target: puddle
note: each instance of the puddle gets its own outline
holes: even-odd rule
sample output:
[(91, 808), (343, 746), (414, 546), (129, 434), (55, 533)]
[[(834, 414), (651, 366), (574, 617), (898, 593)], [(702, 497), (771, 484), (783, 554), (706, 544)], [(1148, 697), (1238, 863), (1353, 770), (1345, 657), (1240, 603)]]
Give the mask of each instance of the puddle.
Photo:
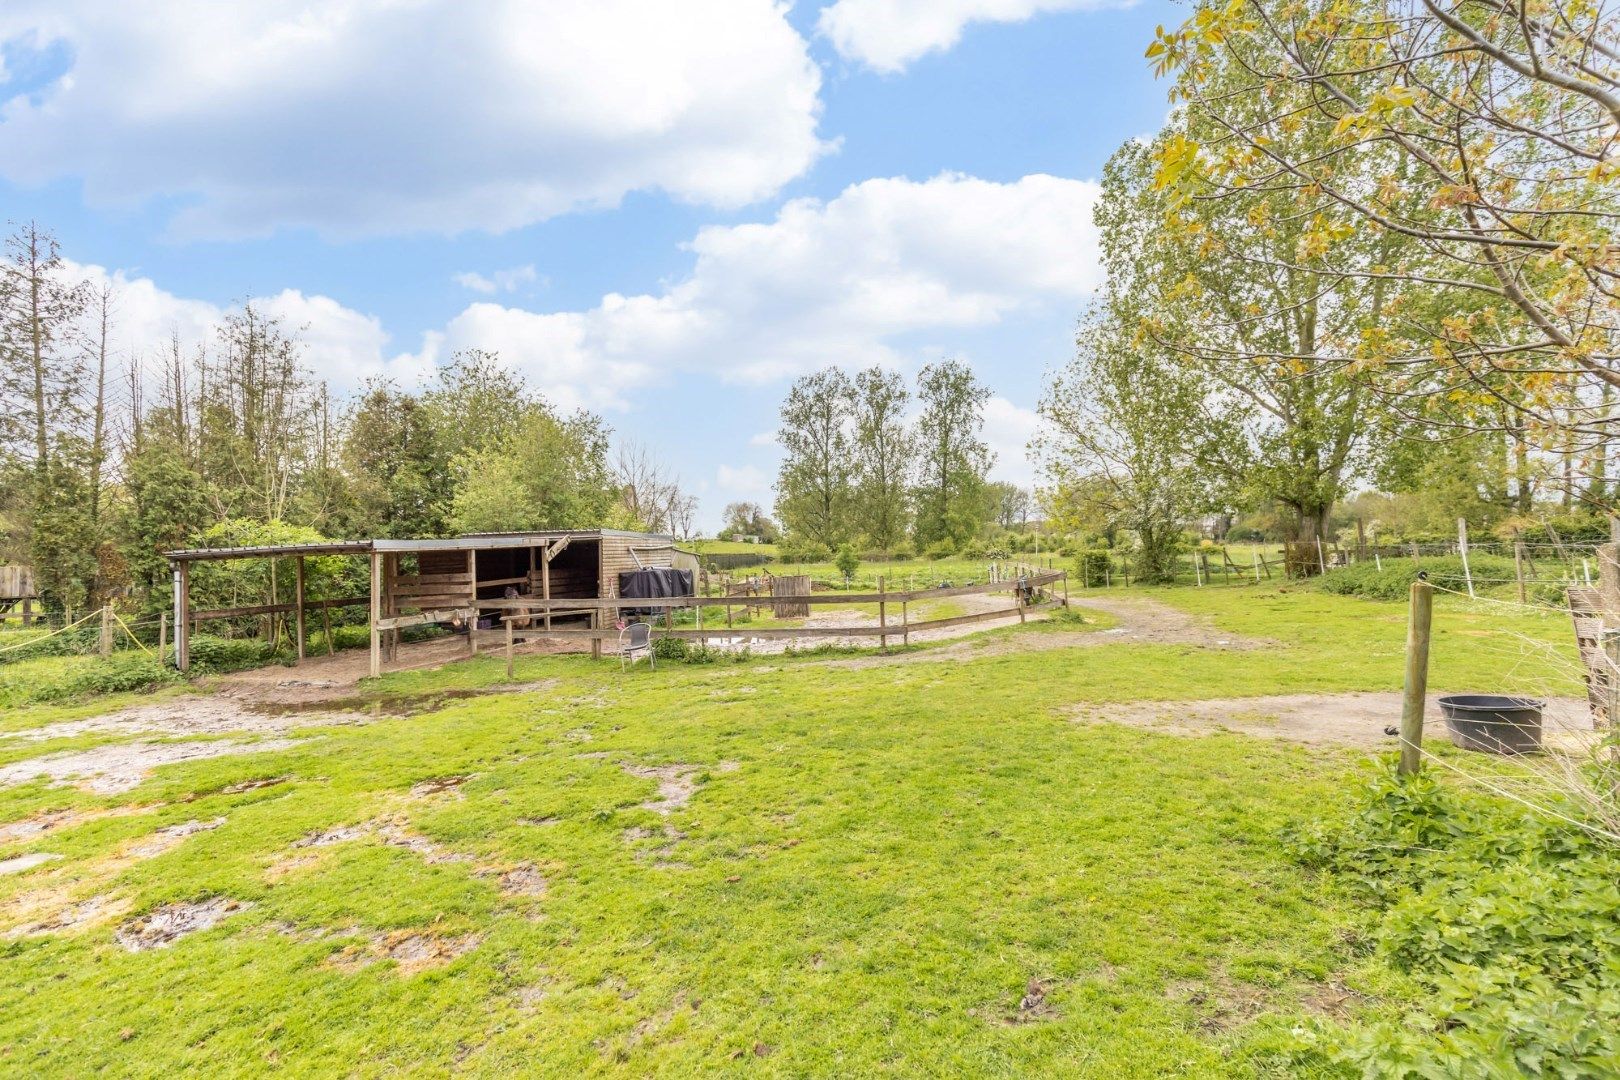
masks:
[(217, 896), (202, 902), (169, 904), (148, 915), (125, 924), (115, 934), (115, 940), (127, 950), (134, 952), (166, 947), (183, 936), (212, 928), (228, 917), (247, 909), (251, 904)]
[(271, 701), (267, 700), (237, 700), (240, 707), (265, 717), (307, 717), (331, 713), (368, 716), (374, 718), (405, 718), (438, 711), (455, 702), (478, 698), (537, 692), (555, 688), (558, 680), (542, 680), (528, 683), (500, 684), (486, 687), (442, 689), (418, 694), (396, 694), (379, 697), (355, 695), (318, 700)]

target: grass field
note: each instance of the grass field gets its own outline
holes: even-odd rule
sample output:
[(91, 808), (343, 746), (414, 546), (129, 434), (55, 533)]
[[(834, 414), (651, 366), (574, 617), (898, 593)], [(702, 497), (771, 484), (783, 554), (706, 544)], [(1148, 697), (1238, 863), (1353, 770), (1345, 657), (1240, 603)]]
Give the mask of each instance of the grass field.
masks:
[[(300, 730), (294, 748), (169, 765), (130, 791), (106, 796), (38, 781), (0, 789), (0, 822), (59, 812), (80, 815), (38, 837), (11, 835), (0, 858), (44, 851), (61, 858), (0, 879), (0, 918), (9, 929), (44, 902), (106, 905), (83, 929), (8, 935), (0, 977), (0, 1056), (15, 1075), (381, 1075), (399, 1071), (488, 1075), (1142, 1076), (1341, 1075), (1298, 1047), (1298, 1026), (1403, 1016), (1426, 1007), (1418, 990), (1356, 945), (1359, 905), (1286, 854), (1282, 831), (1346, 807), (1364, 770), (1355, 752), (1225, 734), (1191, 739), (1069, 719), (1078, 704), (1399, 687), (1404, 613), (1401, 606), (1303, 591), (1182, 588), (1153, 595), (1276, 647), (1243, 651), (1119, 644), (863, 667), (775, 657), (734, 664), (631, 669), (570, 657), (523, 657), (517, 674), (532, 692), (448, 699), (446, 693), (495, 685), (505, 673), (498, 657), (385, 676), (367, 689), (384, 706), (364, 722)], [(1441, 599), (1431, 682), (1439, 689), (1573, 690), (1566, 620)], [(215, 926), (155, 950), (130, 952), (114, 939), (118, 928), (180, 902), (234, 903)], [(11, 710), (7, 732), (88, 715), (131, 700)], [(0, 740), (0, 762), (120, 739), (92, 733), (46, 743)], [(199, 829), (143, 858), (143, 843)]]

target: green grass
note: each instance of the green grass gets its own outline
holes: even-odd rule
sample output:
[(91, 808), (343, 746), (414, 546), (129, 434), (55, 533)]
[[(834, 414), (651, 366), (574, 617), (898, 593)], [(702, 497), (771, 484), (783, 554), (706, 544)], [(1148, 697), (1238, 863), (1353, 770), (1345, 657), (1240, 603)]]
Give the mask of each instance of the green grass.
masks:
[[(1349, 802), (1357, 755), (1229, 735), (1187, 739), (1067, 721), (1068, 708), (1085, 702), (1399, 687), (1401, 607), (1305, 591), (1185, 589), (1153, 593), (1279, 647), (1243, 652), (1123, 644), (861, 669), (777, 656), (734, 665), (619, 668), (580, 657), (522, 657), (518, 678), (556, 681), (542, 692), (468, 698), (427, 713), (332, 729), (294, 750), (168, 766), (131, 793), (106, 799), (37, 783), (0, 791), (0, 821), (52, 808), (151, 807), (143, 814), (98, 819), (0, 852), (54, 851), (63, 861), (0, 879), (0, 912), (63, 871), (80, 877), (82, 894), (120, 897), (135, 916), (171, 902), (227, 896), (253, 906), (166, 949), (131, 954), (113, 942), (111, 927), (6, 941), (0, 973), (0, 1054), (17, 1075), (258, 1075), (274, 1064), (294, 1076), (469, 1072), (476, 1075), (1165, 1076), (1310, 1075), (1321, 1067), (1293, 1056), (1291, 1030), (1319, 1016), (1318, 990), (1331, 976), (1354, 987), (1364, 1016), (1394, 1019), (1421, 1005), (1414, 988), (1344, 945), (1362, 917), (1358, 904), (1286, 855), (1278, 834)], [(1560, 677), (1554, 665), (1503, 673), (1483, 633), (1513, 632), (1558, 648), (1564, 625), (1443, 601), (1438, 606), (1434, 685), (1457, 689)], [(476, 944), (448, 965), (404, 976), (387, 960), (360, 966), (337, 961), (373, 936), (409, 932)], [(438, 670), (388, 674), (367, 692), (399, 699), (499, 683), (505, 662), (486, 656)], [(434, 862), (371, 835), (321, 848), (293, 848), (304, 835), (391, 815), (467, 862)], [(218, 817), (226, 823), (150, 860), (105, 869), (114, 851), (164, 825)], [(623, 765), (692, 765), (698, 792), (667, 818), (643, 807), (657, 787)], [(550, 883), (544, 897), (503, 897), (492, 871), (533, 865)], [(459, 793), (413, 799), (413, 783), (469, 774)], [(271, 775), (292, 777), (280, 786), (224, 795), (229, 785)], [(1018, 1008), (1033, 979), (1045, 992), (1039, 1009)], [(26, 710), (41, 721), (73, 710)]]

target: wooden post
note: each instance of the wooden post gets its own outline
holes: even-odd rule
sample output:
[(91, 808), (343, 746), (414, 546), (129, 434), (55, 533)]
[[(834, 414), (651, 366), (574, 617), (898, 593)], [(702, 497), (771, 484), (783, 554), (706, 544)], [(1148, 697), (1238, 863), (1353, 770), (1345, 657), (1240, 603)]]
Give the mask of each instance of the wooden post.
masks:
[(375, 678), (381, 675), (382, 652), (381, 633), (378, 624), (382, 617), (382, 556), (379, 552), (371, 551), (370, 559), (370, 676)]
[[(591, 642), (592, 660), (600, 660), (602, 653), (602, 643), (599, 636), (593, 636)], [(593, 610), (589, 617), (589, 625), (592, 630), (599, 631), (601, 627), (601, 620), (602, 612), (598, 610)]]
[(111, 612), (110, 606), (104, 604), (100, 611), (99, 656), (103, 659), (110, 658), (113, 650)]
[(902, 599), (902, 641), (903, 645), (909, 645), (909, 601)]
[(163, 666), (166, 652), (167, 642), (167, 613), (160, 613), (159, 641), (158, 645), (157, 660), (159, 667)]
[(514, 657), (515, 649), (514, 622), (509, 618), (504, 620), (506, 645), (506, 676), (508, 681), (512, 681), (514, 677)]
[(1420, 560), (1418, 545), (1414, 540), (1410, 545), (1411, 558), (1416, 565)]
[(1315, 539), (1319, 563), (1319, 570), (1321, 574), (1325, 575), (1326, 569), (1323, 547), (1320, 534)]
[(189, 669), (189, 649), (191, 625), (189, 597), (189, 562), (179, 562), (176, 567), (174, 578), (175, 586), (174, 610), (175, 614), (175, 657), (177, 669), (183, 672)]
[(1401, 736), (1399, 775), (1416, 775), (1420, 766), (1432, 617), (1434, 587), (1425, 581), (1416, 581), (1410, 587), (1410, 607), (1402, 717), (1400, 728)]
[(325, 635), (327, 651), (329, 656), (335, 655), (335, 645), (333, 639), (330, 615), (330, 599), (325, 599), (322, 603), (323, 626)]
[(1254, 549), (1252, 553), (1254, 565), (1254, 576), (1255, 584), (1259, 585), (1261, 581), (1260, 558), (1258, 549)]
[(1061, 583), (1062, 581), (1063, 603), (1064, 608), (1069, 608), (1069, 595), (1067, 579), (1067, 569), (1062, 571)]
[(1475, 597), (1475, 592), (1468, 560), (1468, 542), (1466, 520), (1462, 517), (1458, 517), (1459, 552), (1461, 557), (1468, 595), (1471, 599)]
[[(542, 599), (547, 601), (551, 600), (550, 575), (550, 565), (552, 554), (549, 542), (542, 555), (542, 575), (541, 579)], [(552, 626), (551, 610), (548, 604), (545, 611), (544, 622), (545, 629), (550, 630)]]
[(24, 597), (21, 602), (22, 606), (21, 618), (23, 627), (27, 628), (31, 626), (33, 621), (33, 602), (32, 598)]
[(301, 663), (306, 657), (305, 596), (305, 565), (303, 555), (298, 555), (295, 562), (294, 626), (296, 637), (296, 660)]
[(1522, 540), (1514, 539), (1514, 558), (1518, 600), (1521, 605), (1527, 603), (1527, 595), (1523, 561), (1524, 555), (1524, 546)]
[(883, 574), (878, 577), (880, 629), (880, 652), (887, 652), (887, 644), (886, 601), (884, 597), (886, 593), (886, 578)]
[(1375, 565), (1377, 570), (1380, 574), (1382, 571), (1381, 557), (1376, 550), (1374, 551)]

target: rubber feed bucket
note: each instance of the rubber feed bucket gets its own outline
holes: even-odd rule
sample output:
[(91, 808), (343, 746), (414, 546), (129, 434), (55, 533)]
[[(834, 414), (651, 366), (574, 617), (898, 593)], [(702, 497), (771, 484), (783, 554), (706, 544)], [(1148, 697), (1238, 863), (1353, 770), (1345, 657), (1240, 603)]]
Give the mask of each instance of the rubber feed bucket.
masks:
[(1537, 699), (1491, 695), (1456, 695), (1439, 698), (1439, 704), (1453, 744), (1461, 748), (1499, 754), (1515, 754), (1539, 751), (1542, 746), (1542, 712), (1545, 703)]

